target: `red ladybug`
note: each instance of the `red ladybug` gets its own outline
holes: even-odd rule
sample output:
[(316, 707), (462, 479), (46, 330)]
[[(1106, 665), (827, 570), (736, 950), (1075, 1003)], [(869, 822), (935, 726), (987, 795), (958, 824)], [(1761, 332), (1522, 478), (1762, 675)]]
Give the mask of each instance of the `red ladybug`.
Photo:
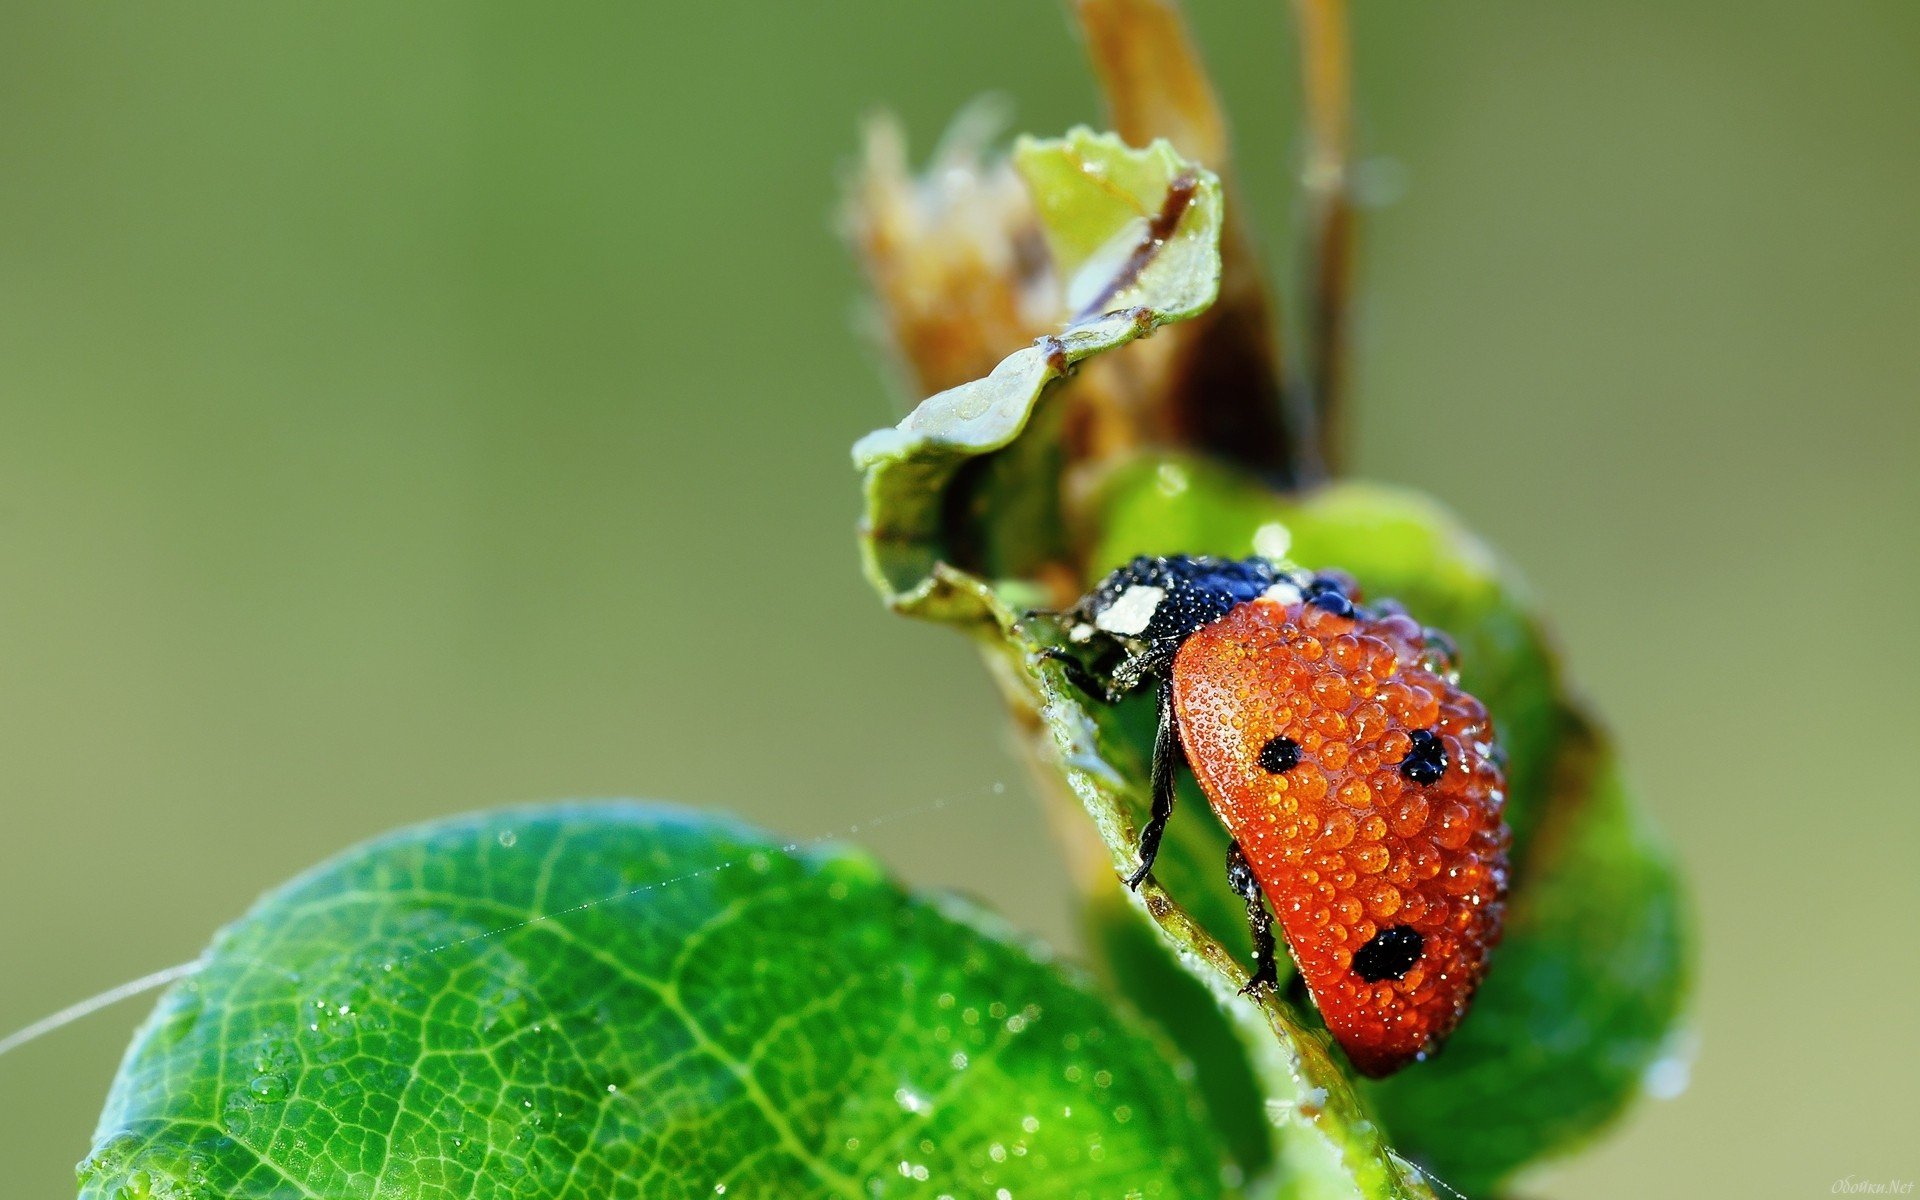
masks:
[(1174, 803), (1174, 773), (1184, 761), (1232, 838), (1227, 864), (1230, 882), (1247, 903), (1258, 964), (1247, 990), (1276, 982), (1272, 920), (1276, 916), (1305, 986), (1352, 1063), (1365, 1075), (1383, 1076), (1432, 1053), (1465, 1013), (1501, 932), (1508, 873), (1503, 777), (1487, 710), (1455, 684), (1448, 643), (1390, 603), (1366, 607), (1350, 579), (1290, 571), (1266, 560), (1176, 557), (1135, 559), (1060, 617), (1079, 654), (1053, 649), (1077, 685), (1110, 703), (1152, 681), (1158, 696), (1159, 722), (1152, 763), (1152, 812), (1140, 839), (1140, 864), (1126, 882), (1134, 888), (1149, 872)]

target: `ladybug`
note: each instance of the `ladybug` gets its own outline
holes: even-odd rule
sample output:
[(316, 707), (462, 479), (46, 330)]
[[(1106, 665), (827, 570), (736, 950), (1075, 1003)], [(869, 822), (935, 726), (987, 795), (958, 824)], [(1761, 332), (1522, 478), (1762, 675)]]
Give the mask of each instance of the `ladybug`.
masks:
[(1151, 683), (1158, 699), (1158, 723), (1151, 764), (1151, 812), (1139, 840), (1139, 866), (1125, 881), (1135, 889), (1150, 871), (1174, 804), (1176, 770), (1187, 765), (1230, 836), (1227, 879), (1247, 906), (1257, 966), (1245, 991), (1276, 984), (1274, 920), (1324, 1021), (1358, 1071), (1378, 1078), (1431, 1054), (1463, 1017), (1502, 929), (1508, 870), (1502, 763), (1485, 706), (1456, 686), (1451, 643), (1389, 602), (1366, 606), (1354, 581), (1337, 573), (1307, 574), (1268, 560), (1177, 556), (1138, 558), (1118, 569), (1071, 609), (1053, 615), (1071, 644), (1042, 651), (1063, 664), (1073, 685), (1110, 704)]

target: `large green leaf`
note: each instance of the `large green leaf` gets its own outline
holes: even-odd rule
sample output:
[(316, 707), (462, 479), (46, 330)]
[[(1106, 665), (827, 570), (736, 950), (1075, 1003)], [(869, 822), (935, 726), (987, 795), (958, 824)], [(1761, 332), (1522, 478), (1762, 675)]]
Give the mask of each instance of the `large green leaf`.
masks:
[[(1350, 570), (1371, 595), (1398, 599), (1422, 620), (1448, 631), (1459, 644), (1462, 683), (1488, 705), (1509, 760), (1508, 819), (1514, 831), (1514, 893), (1502, 946), (1467, 1018), (1438, 1057), (1385, 1080), (1363, 1084), (1399, 1149), (1466, 1191), (1484, 1191), (1528, 1161), (1572, 1147), (1601, 1127), (1639, 1093), (1646, 1074), (1672, 1052), (1685, 995), (1688, 955), (1685, 913), (1672, 858), (1631, 802), (1609, 746), (1568, 694), (1555, 656), (1524, 592), (1491, 552), (1435, 503), (1408, 491), (1361, 484), (1341, 484), (1301, 498), (1284, 498), (1237, 476), (1186, 460), (1136, 462), (1118, 473), (1102, 497), (1103, 526), (1092, 560), (1094, 572), (1140, 553), (1189, 552), (1246, 555), (1256, 543), (1281, 544), (1304, 566)], [(1189, 820), (1196, 832), (1169, 847), (1193, 860), (1192, 873), (1213, 863), (1225, 839), (1210, 820)], [(1151, 974), (1135, 972), (1133, 990), (1157, 996), (1161, 989)]]
[(973, 910), (908, 896), (854, 852), (802, 853), (738, 826), (636, 804), (512, 810), (408, 830), (349, 852), (271, 895), (214, 941), (197, 976), (166, 994), (126, 1055), (81, 1174), (81, 1196), (103, 1200), (277, 1200), (300, 1197), (452, 1200), (656, 1197), (1221, 1196), (1221, 1152), (1164, 1044)]

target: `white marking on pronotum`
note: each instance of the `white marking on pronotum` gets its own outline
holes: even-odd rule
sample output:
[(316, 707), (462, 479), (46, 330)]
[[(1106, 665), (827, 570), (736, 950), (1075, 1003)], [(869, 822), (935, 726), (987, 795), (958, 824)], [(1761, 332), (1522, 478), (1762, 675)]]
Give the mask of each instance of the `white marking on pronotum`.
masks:
[(0, 1056), (114, 1004), (167, 985), (197, 973), (204, 966), (201, 959), (174, 965), (99, 993), (24, 1027), (0, 1040)]
[(1166, 593), (1164, 588), (1143, 585), (1133, 585), (1096, 617), (1094, 624), (1103, 631), (1120, 636), (1137, 636), (1147, 628)]

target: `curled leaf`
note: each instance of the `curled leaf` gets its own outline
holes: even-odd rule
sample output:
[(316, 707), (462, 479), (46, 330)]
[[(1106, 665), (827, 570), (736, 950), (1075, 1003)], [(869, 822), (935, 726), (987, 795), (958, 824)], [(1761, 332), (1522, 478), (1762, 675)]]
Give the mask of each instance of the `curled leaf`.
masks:
[[(1085, 361), (1205, 310), (1218, 291), (1221, 204), (1217, 180), (1181, 159), (1163, 142), (1141, 151), (1082, 128), (1057, 141), (1022, 141), (1014, 159), (1032, 194), (1071, 295), (1085, 311), (1077, 320), (1004, 358), (986, 377), (937, 393), (894, 428), (871, 433), (854, 447), (855, 462), (866, 474), (866, 511), (862, 545), (868, 573), (891, 605), (902, 611), (957, 620), (985, 621), (987, 611), (969, 604), (941, 580), (942, 565), (1013, 578), (1044, 574), (1060, 557), (1058, 490), (1035, 481), (1055, 481), (1065, 467), (1056, 439), (1035, 439), (1026, 444), (1051, 462), (993, 458), (1025, 428), (1043, 394)], [(953, 506), (1024, 507), (1025, 520), (952, 521)]]

